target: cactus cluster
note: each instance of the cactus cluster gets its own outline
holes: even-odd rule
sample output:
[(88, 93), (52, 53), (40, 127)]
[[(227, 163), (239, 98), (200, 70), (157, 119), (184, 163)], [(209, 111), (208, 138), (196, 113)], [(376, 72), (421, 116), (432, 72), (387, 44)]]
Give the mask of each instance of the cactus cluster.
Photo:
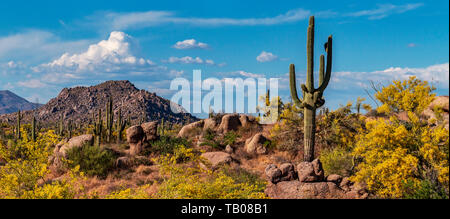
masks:
[(313, 76), (314, 68), (314, 16), (310, 16), (309, 25), (307, 33), (307, 73), (306, 84), (302, 84), (301, 87), (303, 95), (302, 99), (299, 98), (297, 92), (295, 69), (294, 63), (290, 65), (290, 90), (293, 101), (296, 105), (304, 110), (304, 161), (312, 161), (314, 157), (315, 132), (316, 126), (315, 122), (316, 116), (316, 109), (324, 105), (325, 101), (323, 98), (323, 93), (330, 80), (332, 63), (332, 36), (329, 36), (327, 42), (324, 46), (327, 54), (327, 63), (325, 69), (325, 59), (324, 55), (320, 55), (319, 78), (319, 84), (318, 88), (314, 88), (314, 74)]

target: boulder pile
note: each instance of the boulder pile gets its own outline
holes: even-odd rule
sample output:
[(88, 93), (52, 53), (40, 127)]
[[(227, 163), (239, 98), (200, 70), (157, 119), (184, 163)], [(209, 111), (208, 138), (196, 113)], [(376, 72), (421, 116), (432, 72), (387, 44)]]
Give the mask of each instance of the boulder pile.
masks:
[(295, 166), (290, 163), (281, 164), (279, 168), (273, 164), (268, 165), (265, 171), (266, 176), (269, 182), (265, 192), (269, 197), (276, 199), (366, 199), (368, 194), (364, 186), (360, 184), (356, 185), (349, 181), (347, 177), (343, 177), (337, 174), (333, 174), (326, 177), (319, 158), (311, 162), (303, 162), (297, 165), (297, 169), (295, 171)]
[(158, 139), (157, 129), (158, 123), (156, 122), (149, 122), (141, 125), (133, 126), (127, 129), (126, 131), (127, 141), (130, 147), (129, 155), (134, 156), (140, 154), (145, 148), (145, 147), (149, 145), (148, 143), (149, 141), (153, 141)]

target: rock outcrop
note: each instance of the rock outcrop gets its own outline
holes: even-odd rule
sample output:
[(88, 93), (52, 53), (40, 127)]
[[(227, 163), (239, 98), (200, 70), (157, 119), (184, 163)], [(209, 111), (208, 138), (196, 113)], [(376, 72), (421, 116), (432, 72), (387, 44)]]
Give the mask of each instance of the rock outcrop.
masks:
[(178, 137), (188, 138), (194, 135), (201, 134), (196, 132), (198, 128), (199, 131), (204, 131), (209, 130), (213, 131), (219, 134), (225, 134), (231, 131), (236, 131), (242, 127), (260, 126), (257, 122), (255, 117), (242, 114), (227, 114), (217, 118), (209, 118), (188, 124), (182, 127), (178, 134)]
[(137, 155), (143, 151), (143, 147), (145, 139), (145, 134), (143, 128), (140, 126), (133, 126), (129, 128), (126, 131), (127, 143), (128, 141), (130, 148), (130, 152), (129, 150), (130, 155)]
[(266, 154), (268, 150), (267, 149), (265, 144), (269, 141), (266, 137), (264, 137), (262, 133), (259, 133), (250, 138), (245, 141), (245, 147), (244, 147), (246, 152), (251, 155), (255, 155)]
[(283, 164), (279, 168), (273, 164), (268, 165), (265, 171), (269, 184), (266, 188), (265, 193), (270, 197), (276, 199), (364, 199), (368, 197), (368, 194), (363, 185), (354, 185), (346, 178), (335, 174), (324, 177), (324, 172), (321, 165), (320, 160), (317, 159), (312, 162), (303, 162), (298, 165), (296, 170), (294, 169), (294, 165), (289, 163)]
[[(449, 130), (449, 96), (439, 96), (434, 99), (434, 101), (424, 110), (423, 114), (428, 120), (428, 121), (434, 123), (432, 124), (438, 125), (443, 124), (446, 129)], [(441, 119), (441, 121), (437, 121), (438, 116), (436, 110), (440, 111), (439, 116)]]
[(218, 132), (225, 133), (229, 132), (230, 131), (234, 131), (238, 130), (238, 128), (242, 126), (239, 114), (227, 114), (222, 117), (222, 120), (218, 128)]
[(158, 122), (154, 121), (155, 122), (151, 122), (145, 123), (141, 125), (133, 126), (127, 129), (126, 132), (127, 141), (130, 147), (129, 154), (133, 156), (139, 154), (144, 150), (146, 146), (149, 146), (151, 142), (156, 140), (159, 138), (157, 130), (158, 124)]
[(223, 152), (206, 152), (201, 155), (201, 157), (207, 160), (211, 166), (212, 170), (216, 169), (222, 165), (229, 164), (233, 161), (232, 156), (231, 158), (230, 154)]
[(314, 161), (310, 162), (301, 162), (297, 167), (298, 175), (300, 183), (301, 182), (319, 182), (324, 180), (324, 172), (322, 166), (322, 165), (319, 159), (315, 159)]
[(94, 141), (94, 136), (90, 134), (84, 134), (86, 135), (77, 136), (72, 138), (65, 143), (61, 144), (58, 144), (55, 148), (54, 152), (60, 153), (63, 157), (67, 158), (67, 152), (71, 149), (77, 147), (81, 147), (84, 145), (93, 145)]
[(203, 129), (204, 121), (205, 120), (200, 120), (202, 121), (199, 121), (183, 126), (181, 130), (179, 132), (177, 137), (188, 138), (190, 135), (195, 134), (194, 131), (196, 129)]
[(147, 123), (141, 124), (141, 126), (143, 130), (145, 135), (145, 139), (146, 141), (150, 141), (157, 140), (158, 138), (157, 130), (158, 124), (158, 122), (154, 121), (153, 122), (149, 122)]

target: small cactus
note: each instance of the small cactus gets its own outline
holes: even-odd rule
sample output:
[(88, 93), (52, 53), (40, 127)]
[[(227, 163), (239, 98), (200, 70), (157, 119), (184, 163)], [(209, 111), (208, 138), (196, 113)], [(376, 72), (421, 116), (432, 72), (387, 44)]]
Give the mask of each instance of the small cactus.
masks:
[(316, 127), (315, 121), (316, 117), (316, 109), (324, 105), (325, 101), (323, 98), (323, 93), (330, 80), (332, 63), (332, 36), (328, 36), (328, 41), (325, 45), (325, 50), (327, 54), (327, 59), (326, 74), (325, 71), (325, 59), (324, 55), (320, 55), (319, 80), (319, 87), (314, 89), (314, 80), (313, 73), (314, 69), (313, 67), (314, 63), (313, 59), (314, 55), (314, 16), (310, 16), (307, 38), (307, 75), (306, 84), (301, 85), (303, 95), (303, 99), (299, 99), (297, 93), (295, 69), (294, 63), (290, 65), (290, 90), (293, 101), (296, 105), (304, 110), (304, 161), (311, 162), (314, 158), (315, 131)]
[(33, 115), (32, 122), (32, 131), (31, 129), (32, 141), (35, 142), (36, 142), (36, 133), (37, 135), (36, 130), (37, 132), (36, 127), (36, 120), (34, 116)]
[(21, 115), (21, 111), (19, 110), (17, 113), (17, 121), (16, 134), (17, 140), (20, 140), (21, 138), (21, 117), (22, 119)]
[(113, 130), (113, 122), (114, 118), (113, 111), (113, 106), (112, 97), (110, 97), (107, 103), (106, 108), (106, 123), (107, 141), (109, 144), (112, 138)]
[(96, 146), (100, 146), (101, 142), (102, 128), (103, 124), (102, 123), (101, 109), (99, 109), (98, 112), (97, 118), (97, 122), (95, 124), (94, 133), (96, 138), (95, 140), (95, 144)]
[(122, 139), (122, 133), (124, 130), (127, 123), (127, 122), (122, 120), (122, 116), (121, 109), (119, 109), (117, 122), (116, 123), (116, 129), (118, 133), (117, 134), (117, 144), (121, 143)]

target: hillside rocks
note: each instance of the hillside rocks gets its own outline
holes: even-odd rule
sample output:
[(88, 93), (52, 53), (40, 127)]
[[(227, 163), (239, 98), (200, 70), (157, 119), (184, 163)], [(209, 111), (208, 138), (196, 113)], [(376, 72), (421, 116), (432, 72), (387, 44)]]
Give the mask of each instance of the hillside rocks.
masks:
[(323, 181), (324, 179), (324, 172), (322, 166), (322, 165), (319, 159), (315, 159), (314, 161), (310, 162), (301, 162), (297, 167), (298, 175), (300, 183), (301, 182), (314, 182)]
[(157, 131), (158, 122), (154, 121), (155, 122), (150, 122), (142, 124), (141, 126), (145, 134), (146, 140), (147, 141), (152, 141), (157, 139), (158, 138)]
[(49, 163), (53, 165), (57, 171), (61, 171), (62, 170), (64, 165), (63, 160), (68, 158), (68, 154), (67, 153), (70, 149), (85, 146), (83, 145), (88, 145), (92, 146), (94, 142), (94, 136), (90, 134), (84, 134), (86, 135), (77, 136), (70, 139), (66, 139), (62, 141), (58, 144), (55, 147), (53, 151), (53, 155), (48, 157), (50, 158), (48, 159)]
[(255, 155), (265, 154), (267, 153), (267, 149), (265, 145), (267, 141), (270, 141), (265, 137), (264, 137), (262, 133), (259, 133), (246, 140), (245, 145), (245, 150), (248, 154)]
[(214, 131), (219, 134), (225, 134), (231, 131), (237, 131), (239, 128), (244, 127), (258, 126), (260, 125), (256, 122), (256, 118), (251, 116), (235, 114), (227, 114), (218, 119), (216, 118), (210, 118), (202, 120), (183, 126), (179, 132), (177, 137), (182, 137), (187, 138), (193, 135), (198, 134), (197, 131), (202, 131), (210, 130)]
[(289, 181), (297, 179), (297, 173), (295, 172), (295, 168), (293, 164), (289, 163), (285, 163), (281, 165), (280, 164), (280, 168), (273, 164), (268, 165), (265, 170), (265, 175), (266, 173), (267, 178), (271, 183), (275, 183), (275, 184), (282, 181)]
[(129, 143), (130, 149), (129, 153), (133, 156), (133, 155), (137, 155), (141, 153), (144, 149), (145, 144), (149, 141), (153, 141), (158, 139), (157, 129), (158, 123), (156, 122), (148, 122), (150, 123), (145, 123), (141, 125), (133, 126), (129, 128), (126, 130), (127, 142)]
[[(449, 96), (439, 96), (434, 99), (434, 101), (424, 110), (423, 114), (427, 119), (435, 125), (438, 125), (443, 124), (446, 129), (449, 130)], [(438, 117), (436, 110), (440, 110), (441, 111), (440, 116), (442, 117), (442, 121), (438, 122), (438, 121), (433, 122), (434, 119), (435, 121)]]
[(256, 122), (256, 118), (255, 117), (242, 114), (243, 115), (240, 115), (239, 119), (242, 126), (243, 127), (248, 127), (255, 123)]
[(204, 120), (200, 120), (202, 121), (199, 121), (183, 126), (181, 130), (179, 131), (178, 136), (178, 137), (187, 138), (191, 135), (193, 134), (194, 130), (198, 128), (202, 129), (204, 124)]
[(211, 118), (207, 118), (209, 119), (202, 120), (204, 121), (203, 130), (205, 131), (209, 129), (211, 130), (215, 130), (217, 126), (217, 122), (213, 119)]
[(140, 126), (133, 126), (129, 128), (126, 131), (127, 142), (129, 143), (130, 149), (130, 155), (136, 155), (142, 152), (145, 138), (145, 134), (143, 128)]
[[(170, 101), (145, 90), (139, 90), (130, 81), (107, 81), (98, 85), (89, 87), (84, 87), (64, 88), (57, 97), (53, 98), (49, 102), (38, 109), (24, 112), (23, 117), (23, 122), (29, 122), (34, 115), (41, 124), (46, 124), (53, 123), (61, 117), (65, 117), (66, 121), (70, 120), (74, 123), (87, 123), (92, 122), (92, 115), (101, 110), (105, 111), (105, 105), (111, 96), (113, 100), (113, 108), (114, 118), (117, 118), (119, 109), (121, 109), (122, 117), (129, 119), (135, 124), (142, 119), (146, 121), (164, 120), (173, 123), (183, 123), (187, 120), (194, 121), (198, 120), (190, 114), (185, 112), (182, 107)], [(15, 122), (15, 114), (0, 115), (0, 121)], [(171, 109), (171, 104), (180, 109), (181, 113), (174, 113)]]
[(238, 130), (238, 128), (242, 126), (239, 114), (227, 114), (222, 117), (222, 120), (218, 128), (218, 132), (225, 133), (229, 132), (230, 131), (234, 131)]
[(59, 153), (65, 158), (67, 158), (67, 151), (68, 151), (73, 148), (77, 147), (81, 147), (84, 145), (93, 145), (94, 141), (94, 136), (90, 134), (84, 134), (86, 135), (77, 136), (72, 138), (66, 142), (63, 142), (55, 146), (55, 150), (54, 151), (55, 153)]
[(125, 156), (117, 158), (114, 164), (115, 167), (121, 169), (125, 169), (130, 168), (135, 166), (144, 165), (150, 165), (152, 164), (150, 160), (147, 157), (143, 156), (134, 156), (132, 157), (128, 156)]
[(282, 175), (282, 171), (276, 166), (277, 165), (271, 164), (266, 167), (265, 172), (267, 178), (270, 182), (275, 184), (281, 181)]
[(266, 176), (270, 183), (266, 188), (265, 193), (270, 197), (276, 199), (343, 199), (364, 199), (368, 197), (368, 194), (363, 185), (353, 185), (347, 178), (334, 174), (325, 178), (323, 175), (324, 172), (321, 165), (320, 160), (317, 159), (312, 162), (302, 162), (297, 167), (297, 172), (294, 168), (294, 165), (289, 163), (283, 164), (279, 168), (273, 164), (268, 165), (265, 172)]
[(211, 168), (213, 169), (217, 169), (219, 166), (227, 164), (230, 164), (233, 160), (229, 153), (221, 152), (206, 152), (201, 155), (201, 157), (205, 159), (211, 164)]

